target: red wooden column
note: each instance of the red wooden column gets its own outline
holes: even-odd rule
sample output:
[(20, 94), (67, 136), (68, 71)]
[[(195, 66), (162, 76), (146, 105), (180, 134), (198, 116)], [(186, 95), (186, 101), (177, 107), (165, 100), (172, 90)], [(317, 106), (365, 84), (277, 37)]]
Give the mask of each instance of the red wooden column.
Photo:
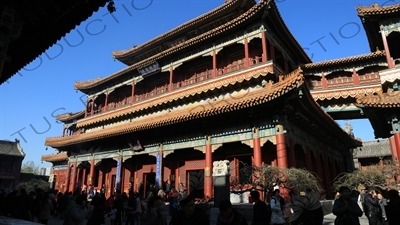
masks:
[(394, 62), (391, 57), (390, 51), (389, 48), (387, 41), (387, 38), (385, 33), (382, 29), (380, 32), (382, 37), (384, 47), (386, 58), (388, 64), (388, 68), (393, 68), (395, 67)]
[(287, 168), (288, 167), (287, 150), (286, 151), (285, 133), (284, 129), (282, 125), (276, 125), (275, 129), (276, 133), (276, 141), (277, 159), (277, 163), (279, 167)]
[(173, 67), (170, 68), (169, 84), (169, 91), (172, 91), (173, 89)]
[(400, 155), (400, 132), (396, 131), (398, 132), (395, 132), (393, 136), (395, 141), (395, 144), (397, 160), (400, 161), (399, 157)]
[(137, 170), (135, 170), (134, 175), (133, 184), (133, 188), (135, 192), (139, 192), (138, 187), (139, 185), (138, 174)]
[(324, 74), (324, 72), (322, 72), (321, 83), (322, 88), (327, 88), (328, 86), (326, 78)]
[(353, 72), (352, 76), (353, 84), (357, 84), (356, 85), (360, 84), (360, 80), (357, 72), (355, 68), (353, 68)]
[(76, 183), (77, 171), (78, 168), (77, 167), (77, 163), (75, 160), (74, 164), (73, 175), (71, 181), (72, 179), (72, 183), (71, 186), (73, 187), (69, 188), (72, 190), (73, 193), (75, 190)]
[(69, 192), (70, 175), (71, 171), (71, 165), (69, 161), (68, 160), (67, 167), (66, 176), (66, 180), (64, 181), (65, 185), (65, 189), (63, 189), (67, 192)]
[(217, 54), (216, 50), (213, 50), (212, 57), (212, 64), (213, 68), (212, 66), (213, 70), (212, 77), (215, 78), (213, 77), (217, 77)]
[(254, 166), (257, 167), (261, 167), (262, 165), (262, 154), (260, 142), (259, 133), (259, 129), (257, 128), (253, 128), (253, 148)]
[(398, 156), (396, 146), (395, 140), (394, 136), (392, 136), (389, 138), (389, 142), (392, 156), (393, 160), (397, 160), (396, 161), (398, 160)]
[(82, 185), (86, 185), (87, 183), (86, 176), (86, 172), (87, 168), (83, 168), (82, 171), (82, 176), (81, 181), (82, 179)]
[[(208, 136), (206, 140), (205, 153), (205, 162), (204, 181), (204, 195), (210, 197), (214, 196), (213, 195), (213, 185), (212, 172), (211, 172), (213, 168), (212, 167), (213, 164), (212, 159), (212, 150), (211, 137)], [(177, 177), (174, 178), (177, 179)]]
[(179, 169), (179, 164), (177, 161), (176, 165), (175, 174), (175, 189), (178, 190), (179, 186), (179, 182), (180, 178), (179, 171), (180, 167)]
[(268, 61), (267, 46), (266, 30), (265, 32), (264, 30), (261, 34), (262, 46), (262, 61), (264, 62)]
[(81, 169), (78, 165), (77, 169), (76, 178), (76, 182), (75, 180), (77, 186), (79, 183), (79, 178)]
[[(259, 128), (253, 128), (253, 158), (254, 158), (253, 162), (255, 167), (261, 167), (262, 165), (262, 154), (260, 141), (259, 132)], [(264, 196), (262, 191), (259, 191), (260, 196), (260, 200), (262, 201), (264, 200)], [(259, 188), (263, 188), (261, 187), (256, 187)], [(258, 176), (257, 173), (256, 176)]]
[(89, 178), (87, 186), (88, 184), (88, 186), (91, 185), (95, 185), (93, 184), (95, 169), (95, 162), (94, 157), (90, 163), (90, 167)]
[(249, 66), (249, 51), (248, 40), (246, 37), (244, 40), (244, 48), (245, 62), (244, 66), (247, 67)]
[(132, 85), (131, 92), (131, 103), (135, 102), (135, 82), (132, 82), (131, 87)]
[(306, 169), (310, 172), (314, 172), (312, 170), (312, 153), (309, 147), (306, 147), (305, 161), (305, 165)]
[(105, 175), (104, 177), (103, 172), (104, 171), (99, 170), (98, 173), (99, 171), (98, 186), (100, 190), (102, 190), (104, 182)]

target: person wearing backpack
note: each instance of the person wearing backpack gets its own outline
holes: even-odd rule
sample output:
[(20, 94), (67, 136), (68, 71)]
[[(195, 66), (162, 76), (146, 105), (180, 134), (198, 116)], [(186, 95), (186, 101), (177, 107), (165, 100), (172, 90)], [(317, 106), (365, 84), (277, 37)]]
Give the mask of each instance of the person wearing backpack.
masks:
[(252, 224), (250, 225), (267, 225), (271, 224), (269, 222), (271, 219), (270, 209), (266, 204), (266, 203), (260, 200), (260, 193), (257, 191), (251, 191), (250, 195), (254, 202), (253, 211), (253, 217)]
[(274, 188), (273, 195), (271, 198), (270, 202), (271, 212), (272, 210), (271, 217), (271, 224), (274, 225), (284, 225), (286, 222), (284, 218), (284, 214), (282, 210), (283, 205), (281, 205), (282, 200), (281, 200), (279, 188), (277, 187), (278, 188)]

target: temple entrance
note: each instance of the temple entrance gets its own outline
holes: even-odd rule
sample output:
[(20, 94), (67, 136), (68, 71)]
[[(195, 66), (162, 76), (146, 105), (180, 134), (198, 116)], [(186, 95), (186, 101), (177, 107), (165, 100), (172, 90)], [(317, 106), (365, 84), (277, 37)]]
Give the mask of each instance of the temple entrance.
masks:
[(188, 180), (187, 183), (189, 184), (188, 187), (188, 192), (192, 194), (194, 198), (203, 198), (204, 196), (204, 170), (190, 170), (188, 171), (187, 172), (187, 176)]
[(144, 189), (144, 197), (147, 197), (147, 194), (154, 188), (156, 181), (156, 173), (152, 172), (148, 173), (144, 173), (143, 176)]

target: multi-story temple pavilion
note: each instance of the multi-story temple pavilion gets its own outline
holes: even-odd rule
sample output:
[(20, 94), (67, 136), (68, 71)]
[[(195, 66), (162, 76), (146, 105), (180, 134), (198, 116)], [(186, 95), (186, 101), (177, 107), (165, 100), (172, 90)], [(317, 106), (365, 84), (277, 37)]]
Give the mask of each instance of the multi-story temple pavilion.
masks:
[[(164, 180), (176, 186), (181, 183), (189, 189), (207, 196), (213, 196), (212, 171), (212, 161), (230, 159), (232, 179), (240, 179), (241, 162), (257, 166), (268, 164), (284, 167), (300, 167), (316, 173), (322, 180), (322, 184), (331, 195), (331, 181), (336, 175), (352, 167), (350, 150), (362, 145), (335, 123), (334, 118), (370, 118), (378, 137), (390, 137), (390, 131), (386, 119), (380, 130), (380, 105), (370, 104), (376, 93), (386, 96), (387, 84), (381, 85), (380, 71), (393, 71), (397, 69), (389, 52), (399, 52), (396, 46), (390, 48), (385, 35), (377, 36), (376, 26), (380, 16), (365, 16), (365, 28), (371, 43), (375, 43), (370, 54), (342, 59), (313, 63), (303, 50), (285, 25), (273, 0), (263, 0), (258, 3), (252, 0), (232, 0), (209, 12), (177, 27), (143, 44), (124, 51), (113, 52), (114, 58), (125, 64), (126, 68), (108, 76), (91, 81), (75, 83), (75, 88), (88, 95), (86, 108), (79, 112), (60, 115), (56, 118), (65, 124), (61, 137), (46, 138), (46, 144), (63, 153), (43, 156), (42, 160), (55, 164), (56, 189), (63, 191), (72, 191), (76, 186), (93, 184), (97, 190), (104, 187), (108, 196), (115, 190), (127, 191), (131, 186), (137, 191), (141, 182), (161, 185)], [(337, 104), (345, 105), (344, 110), (334, 110)], [(359, 8), (360, 15), (373, 7)], [(335, 91), (339, 96), (328, 97)], [(375, 10), (386, 11), (385, 6)]]

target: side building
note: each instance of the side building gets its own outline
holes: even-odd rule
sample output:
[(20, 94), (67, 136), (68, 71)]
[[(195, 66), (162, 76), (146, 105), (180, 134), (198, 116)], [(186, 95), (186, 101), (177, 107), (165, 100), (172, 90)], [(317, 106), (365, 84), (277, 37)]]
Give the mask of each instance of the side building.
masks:
[(14, 142), (4, 140), (0, 140), (0, 179), (1, 181), (0, 186), (0, 190), (10, 191), (14, 189), (19, 182), (21, 168), (23, 159), (25, 158), (25, 154), (23, 150), (20, 145), (20, 142), (17, 138)]
[[(116, 190), (126, 191), (132, 187), (136, 192), (143, 183), (160, 187), (165, 181), (177, 187), (182, 185), (197, 193), (198, 197), (213, 196), (212, 170), (214, 161), (230, 160), (231, 180), (240, 180), (241, 162), (254, 166), (270, 165), (305, 168), (317, 174), (331, 198), (331, 180), (344, 170), (351, 149), (361, 146), (360, 142), (349, 135), (317, 104), (311, 95), (300, 65), (312, 62), (289, 31), (282, 19), (274, 1), (232, 0), (211, 11), (149, 41), (126, 51), (113, 52), (114, 58), (126, 64), (126, 68), (106, 77), (86, 82), (75, 83), (75, 88), (88, 95), (86, 108), (82, 112), (59, 115), (56, 119), (65, 123), (62, 136), (47, 138), (45, 144), (67, 154), (62, 162), (67, 166), (64, 178), (57, 177), (57, 182), (65, 184), (65, 190), (70, 191), (83, 185), (93, 184), (97, 190), (104, 188), (108, 197)], [(56, 163), (54, 156), (43, 156), (43, 160)], [(146, 193), (147, 185), (143, 185)]]

